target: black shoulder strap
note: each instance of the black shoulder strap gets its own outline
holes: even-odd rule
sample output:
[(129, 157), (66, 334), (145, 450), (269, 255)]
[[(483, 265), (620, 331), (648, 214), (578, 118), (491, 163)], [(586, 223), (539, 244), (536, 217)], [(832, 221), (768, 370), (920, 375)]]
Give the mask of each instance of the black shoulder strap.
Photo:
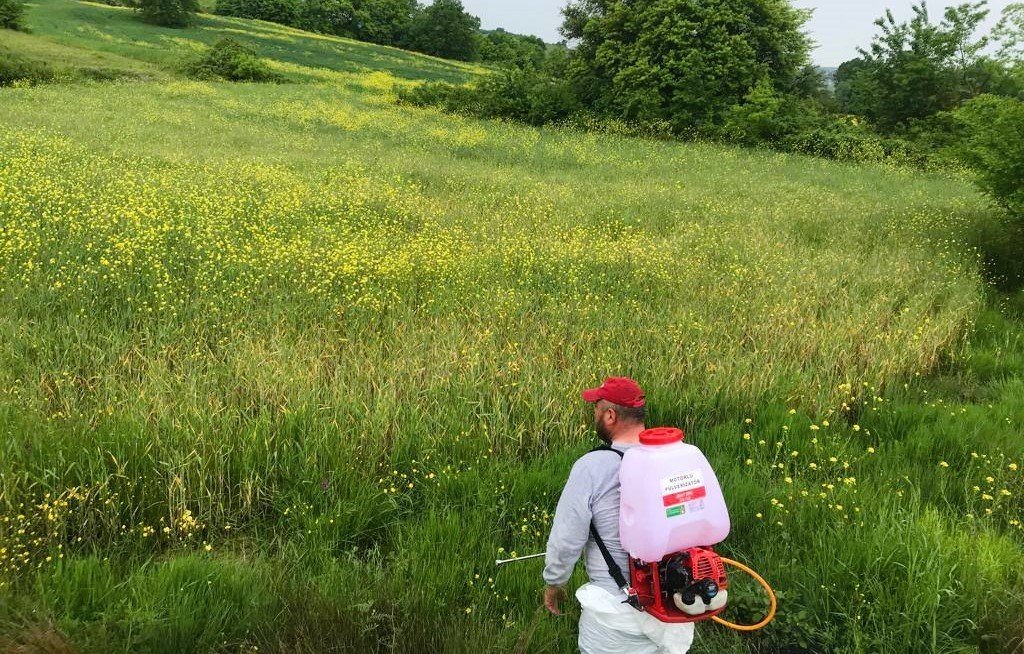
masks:
[[(625, 578), (620, 567), (611, 555), (604, 542), (597, 531), (595, 525), (591, 521), (590, 528), (590, 532), (594, 539), (609, 569), (609, 573), (621, 590), (629, 595), (629, 584)], [(624, 456), (624, 453), (607, 445), (602, 445), (591, 450), (591, 452), (606, 451), (611, 451), (618, 455), (620, 459)]]
[(608, 451), (613, 452), (621, 458), (619, 459), (623, 458), (624, 454), (622, 451), (613, 448), (609, 445), (602, 445), (592, 449), (588, 453), (604, 451)]

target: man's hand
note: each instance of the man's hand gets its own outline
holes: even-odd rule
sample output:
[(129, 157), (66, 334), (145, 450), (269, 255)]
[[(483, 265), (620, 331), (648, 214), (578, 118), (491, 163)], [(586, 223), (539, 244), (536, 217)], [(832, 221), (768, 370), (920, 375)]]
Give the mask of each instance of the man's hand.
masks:
[(567, 596), (563, 587), (550, 585), (545, 587), (544, 594), (544, 605), (553, 615), (563, 615), (559, 607), (559, 602)]

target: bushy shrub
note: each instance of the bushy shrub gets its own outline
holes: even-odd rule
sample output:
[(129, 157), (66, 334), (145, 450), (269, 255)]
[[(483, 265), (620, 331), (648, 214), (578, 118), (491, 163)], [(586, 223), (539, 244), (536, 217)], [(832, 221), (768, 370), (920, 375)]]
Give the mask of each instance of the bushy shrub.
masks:
[(91, 66), (55, 66), (43, 60), (31, 59), (0, 46), (0, 87), (9, 86), (33, 86), (39, 84), (85, 81), (103, 82), (126, 79), (145, 80), (145, 75), (133, 70)]
[(445, 82), (426, 82), (414, 86), (399, 89), (397, 96), (398, 104), (422, 107), (434, 107), (450, 113), (477, 116), (486, 115), (481, 104), (481, 99), (478, 88), (466, 85), (458, 85)]
[(29, 85), (51, 82), (57, 79), (57, 72), (44, 62), (32, 61), (18, 56), (14, 53), (0, 48), (0, 86)]
[(419, 106), (434, 106), (450, 112), (489, 118), (505, 118), (535, 125), (539, 125), (564, 120), (579, 111), (580, 107), (569, 85), (563, 81), (532, 69), (513, 69), (490, 75), (474, 86), (457, 85), (445, 83), (427, 83), (399, 92), (399, 102)]
[(0, 0), (0, 28), (19, 30), (25, 29), (24, 17), (25, 6), (23, 0)]
[(568, 117), (580, 108), (573, 92), (568, 83), (532, 69), (513, 69), (508, 71), (490, 75), (479, 84), (479, 91), (487, 112), (493, 116), (504, 117), (534, 125), (538, 125), (562, 120)]
[(1017, 218), (1024, 219), (1024, 101), (1012, 98), (984, 95), (971, 100), (955, 111), (954, 115), (963, 127), (964, 135), (961, 145), (957, 148), (963, 160), (977, 172), (979, 185), (983, 191)]
[[(1005, 292), (1012, 292), (1024, 289), (1024, 256), (1020, 256), (1024, 249), (1024, 220), (1008, 219), (1004, 216), (991, 215), (978, 220), (968, 243), (978, 251), (984, 263), (983, 269), (989, 281), (999, 290)], [(1020, 308), (1024, 311), (1024, 293), (1020, 293)], [(1024, 318), (1023, 311), (1020, 318)]]
[(773, 142), (786, 135), (779, 120), (785, 100), (775, 93), (769, 81), (761, 80), (745, 97), (743, 103), (734, 105), (725, 113), (723, 123), (718, 133), (727, 140), (744, 145), (755, 145), (766, 142)]
[(198, 0), (137, 0), (135, 6), (144, 21), (154, 24), (167, 27), (182, 27), (188, 25), (199, 8)]
[(268, 21), (293, 26), (298, 25), (302, 16), (302, 7), (298, 0), (217, 0), (215, 10), (217, 14)]
[(747, 146), (769, 145), (778, 146), (784, 139), (813, 127), (818, 117), (808, 100), (778, 93), (767, 79), (761, 79), (745, 97), (742, 104), (733, 105), (725, 114), (721, 127), (709, 131), (710, 136)]
[(851, 161), (861, 163), (884, 162), (902, 166), (925, 168), (931, 164), (931, 159), (927, 153), (908, 141), (880, 136), (864, 119), (854, 116), (841, 116), (822, 119), (816, 125), (789, 136), (782, 144), (783, 149), (793, 152), (844, 161)]
[(230, 81), (265, 82), (279, 82), (283, 79), (276, 73), (259, 57), (254, 49), (227, 36), (217, 41), (201, 55), (186, 65), (185, 71), (189, 76), (200, 79), (222, 79)]

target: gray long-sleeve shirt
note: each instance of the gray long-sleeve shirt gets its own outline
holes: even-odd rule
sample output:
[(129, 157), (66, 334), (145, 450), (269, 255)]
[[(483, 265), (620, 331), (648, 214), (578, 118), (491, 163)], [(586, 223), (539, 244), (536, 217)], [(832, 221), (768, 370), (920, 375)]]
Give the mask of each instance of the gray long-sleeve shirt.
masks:
[[(547, 546), (543, 578), (547, 584), (561, 586), (567, 583), (580, 556), (584, 551), (587, 574), (591, 582), (617, 595), (619, 590), (589, 529), (592, 521), (610, 553), (628, 579), (628, 556), (619, 543), (619, 510), (620, 500), (619, 477), (620, 457), (613, 452), (597, 451), (586, 454), (575, 462), (558, 502)], [(616, 450), (626, 451), (629, 446), (613, 445)]]

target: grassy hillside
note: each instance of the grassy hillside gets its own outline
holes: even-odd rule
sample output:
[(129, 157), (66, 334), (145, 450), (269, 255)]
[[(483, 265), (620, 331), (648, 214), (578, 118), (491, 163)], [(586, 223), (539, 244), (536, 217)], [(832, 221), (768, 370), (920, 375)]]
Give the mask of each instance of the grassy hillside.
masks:
[(130, 9), (99, 4), (66, 0), (38, 0), (29, 4), (28, 21), (33, 34), (25, 35), (6, 30), (0, 31), (0, 47), (69, 69), (104, 70), (126, 77), (166, 77), (179, 71), (182, 60), (220, 38), (230, 36), (255, 48), (260, 56), (270, 60), (276, 70), (292, 80), (332, 80), (338, 77), (332, 73), (370, 73), (382, 70), (401, 79), (463, 81), (478, 70), (472, 66), (397, 49), (332, 36), (309, 33), (277, 24), (203, 14), (198, 16), (194, 26), (184, 29), (161, 28), (141, 23)]
[[(722, 552), (753, 564), (782, 592), (777, 622), (751, 638), (703, 625), (694, 652), (1009, 652), (1024, 629), (1022, 383), (1021, 300), (985, 310), (985, 287), (973, 243), (997, 218), (966, 182), (879, 167), (463, 119), (394, 105), (392, 88), (411, 79), (460, 78), (471, 69), (429, 58), (254, 22), (205, 17), (198, 27), (178, 32), (144, 26), (123, 9), (58, 0), (33, 6), (30, 36), (2, 34), (3, 43), (27, 38), (77, 65), (124, 66), (136, 81), (0, 89), (0, 637), (41, 650), (70, 642), (80, 652), (572, 652), (574, 622), (537, 613), (540, 565), (495, 570), (496, 555), (540, 551), (566, 470), (593, 438), (577, 391), (611, 374), (632, 374), (647, 387), (655, 424), (681, 424), (715, 464), (730, 504), (734, 529)], [(226, 32), (254, 41), (295, 84), (200, 83), (179, 78), (174, 67), (182, 55)], [(733, 617), (754, 619), (761, 600), (738, 580)]]

